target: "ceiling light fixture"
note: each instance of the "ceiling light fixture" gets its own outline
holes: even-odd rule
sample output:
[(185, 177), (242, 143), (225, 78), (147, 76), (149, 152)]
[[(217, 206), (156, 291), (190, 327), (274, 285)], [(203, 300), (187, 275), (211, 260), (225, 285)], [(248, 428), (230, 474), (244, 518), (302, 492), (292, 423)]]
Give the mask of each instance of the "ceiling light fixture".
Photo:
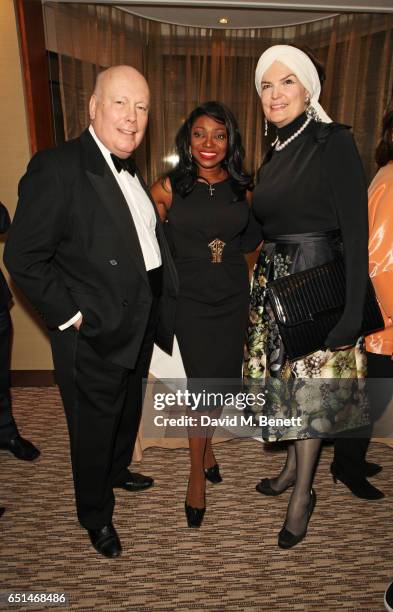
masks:
[(221, 24), (227, 24), (229, 23), (229, 19), (225, 17), (223, 17), (219, 19), (218, 18), (218, 22)]

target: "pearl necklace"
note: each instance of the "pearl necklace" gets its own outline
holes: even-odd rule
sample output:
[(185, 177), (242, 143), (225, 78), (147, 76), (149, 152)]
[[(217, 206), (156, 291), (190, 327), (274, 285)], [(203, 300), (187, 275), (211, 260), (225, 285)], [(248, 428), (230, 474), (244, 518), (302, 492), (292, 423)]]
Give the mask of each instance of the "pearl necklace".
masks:
[(285, 148), (288, 144), (298, 137), (305, 129), (311, 121), (313, 117), (307, 117), (307, 118), (304, 124), (293, 134), (283, 142), (281, 143), (278, 137), (274, 145), (276, 151), (280, 151)]

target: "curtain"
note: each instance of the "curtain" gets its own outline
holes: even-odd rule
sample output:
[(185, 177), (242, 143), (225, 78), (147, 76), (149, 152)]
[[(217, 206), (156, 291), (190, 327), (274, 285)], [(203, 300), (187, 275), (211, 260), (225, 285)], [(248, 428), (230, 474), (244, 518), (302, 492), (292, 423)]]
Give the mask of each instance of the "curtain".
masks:
[(333, 120), (352, 125), (369, 181), (375, 172), (374, 151), (378, 138), (383, 112), (392, 93), (393, 79), (393, 14), (344, 14), (297, 26), (242, 29), (214, 29), (179, 26), (152, 21), (130, 14), (118, 7), (89, 4), (68, 4), (52, 3), (43, 7), (55, 31), (56, 49), (59, 59), (61, 95), (66, 139), (76, 137), (89, 123), (87, 107), (97, 73), (105, 67), (122, 63), (133, 65), (145, 75), (151, 88), (152, 100), (148, 134), (137, 153), (137, 160), (149, 184), (171, 166), (168, 158), (174, 151), (174, 136), (185, 118), (199, 102), (216, 99), (226, 103), (233, 111), (238, 119), (246, 152), (246, 166), (253, 171), (257, 170), (268, 143), (263, 135), (263, 117), (254, 83), (255, 66), (261, 53), (272, 44), (288, 44), (307, 45), (325, 64), (327, 75), (321, 100)]
[(148, 132), (145, 140), (137, 152), (137, 161), (149, 184), (170, 167), (168, 159), (174, 151), (174, 137), (183, 120), (198, 103), (214, 99), (224, 102), (232, 109), (238, 119), (246, 153), (246, 166), (254, 172), (259, 166), (268, 143), (263, 134), (263, 117), (254, 83), (254, 71), (260, 54), (272, 44), (288, 44), (307, 45), (325, 64), (327, 75), (321, 100), (329, 115), (335, 120), (352, 126), (369, 181), (375, 173), (374, 151), (379, 135), (383, 111), (392, 92), (393, 78), (393, 14), (344, 14), (296, 26), (246, 29), (211, 29), (171, 25), (141, 18), (116, 7), (90, 4), (66, 4), (52, 3), (43, 6), (54, 33), (56, 50), (59, 58), (60, 83), (66, 140), (76, 136), (89, 124), (87, 108), (96, 75), (102, 68), (121, 63), (133, 65), (145, 75), (150, 85), (152, 101)]

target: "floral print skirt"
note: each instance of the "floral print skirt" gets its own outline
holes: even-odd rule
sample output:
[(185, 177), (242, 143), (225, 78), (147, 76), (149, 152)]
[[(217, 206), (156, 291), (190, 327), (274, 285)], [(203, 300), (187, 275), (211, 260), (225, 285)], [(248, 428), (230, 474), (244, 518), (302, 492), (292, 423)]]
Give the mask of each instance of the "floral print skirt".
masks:
[(262, 437), (268, 441), (274, 441), (320, 437), (334, 437), (369, 423), (367, 400), (365, 391), (366, 357), (363, 338), (359, 338), (355, 346), (345, 350), (333, 351), (329, 349), (321, 350), (296, 361), (289, 362), (266, 292), (267, 281), (318, 265), (332, 259), (335, 252), (341, 251), (341, 244), (336, 232), (327, 234), (310, 233), (276, 237), (265, 242), (254, 271), (252, 288), (247, 342), (244, 366), (244, 376), (248, 390), (256, 392), (264, 388), (265, 404), (253, 412), (262, 417)]

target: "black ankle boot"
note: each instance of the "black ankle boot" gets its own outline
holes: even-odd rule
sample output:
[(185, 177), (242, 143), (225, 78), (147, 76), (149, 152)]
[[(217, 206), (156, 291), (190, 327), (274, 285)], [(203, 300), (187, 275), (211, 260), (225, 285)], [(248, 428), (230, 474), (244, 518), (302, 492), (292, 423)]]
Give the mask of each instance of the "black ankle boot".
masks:
[(334, 483), (336, 484), (338, 480), (344, 484), (356, 497), (368, 500), (377, 500), (385, 497), (384, 493), (375, 487), (364, 477), (359, 477), (355, 479), (353, 477), (349, 476), (334, 463), (331, 463), (330, 469)]

